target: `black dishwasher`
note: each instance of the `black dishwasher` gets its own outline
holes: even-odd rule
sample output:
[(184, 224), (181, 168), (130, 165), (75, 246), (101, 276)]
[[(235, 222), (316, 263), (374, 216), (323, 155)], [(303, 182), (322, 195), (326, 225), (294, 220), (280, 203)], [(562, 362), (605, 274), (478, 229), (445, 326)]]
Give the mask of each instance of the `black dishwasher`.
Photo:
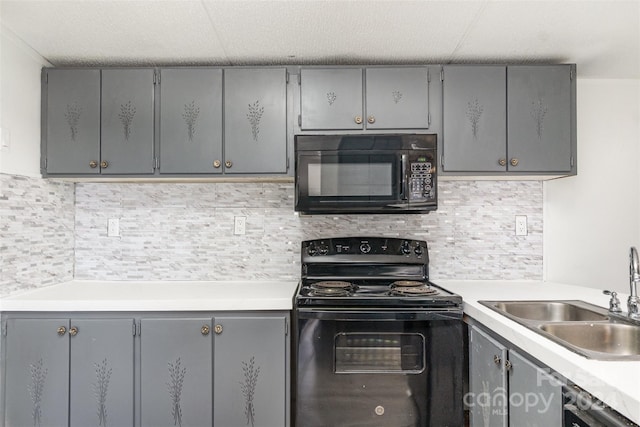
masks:
[(576, 386), (564, 386), (563, 391), (564, 404), (563, 413), (563, 427), (638, 427), (638, 425), (630, 421), (611, 408), (605, 405), (587, 392)]

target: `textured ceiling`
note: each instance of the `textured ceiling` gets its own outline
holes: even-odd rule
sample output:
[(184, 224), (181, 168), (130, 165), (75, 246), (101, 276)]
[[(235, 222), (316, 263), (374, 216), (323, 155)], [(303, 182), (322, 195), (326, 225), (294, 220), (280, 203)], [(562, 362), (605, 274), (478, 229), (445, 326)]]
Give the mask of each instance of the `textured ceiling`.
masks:
[(161, 65), (330, 64), (373, 64), (477, 62), (551, 62), (578, 63), (578, 76), (597, 78), (640, 78), (640, 0), (493, 1), (489, 0), (410, 1), (344, 0), (311, 1), (132, 0), (0, 0), (0, 23), (55, 66)]

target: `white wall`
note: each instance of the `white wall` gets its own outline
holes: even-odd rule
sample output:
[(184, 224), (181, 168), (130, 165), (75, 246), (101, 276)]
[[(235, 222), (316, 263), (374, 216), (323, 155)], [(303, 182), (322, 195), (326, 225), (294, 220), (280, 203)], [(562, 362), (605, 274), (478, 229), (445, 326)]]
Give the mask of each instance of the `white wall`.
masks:
[(640, 187), (640, 80), (577, 80), (577, 93), (578, 176), (545, 182), (544, 207), (545, 211), (544, 252), (545, 276), (547, 280), (614, 290), (628, 294), (628, 251), (630, 246), (634, 245), (640, 248), (640, 213), (639, 209)]
[(0, 132), (2, 136), (0, 143), (0, 173), (29, 176), (35, 177), (40, 176), (39, 164), (40, 154), (40, 71), (43, 66), (49, 65), (44, 59), (4, 27), (0, 27)]

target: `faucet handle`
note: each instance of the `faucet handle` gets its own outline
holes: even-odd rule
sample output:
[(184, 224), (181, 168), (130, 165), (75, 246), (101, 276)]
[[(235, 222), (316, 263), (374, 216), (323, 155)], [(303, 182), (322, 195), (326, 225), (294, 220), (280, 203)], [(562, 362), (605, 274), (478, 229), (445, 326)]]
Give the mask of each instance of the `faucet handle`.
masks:
[(609, 311), (612, 312), (618, 313), (622, 311), (620, 306), (620, 302), (617, 296), (617, 292), (613, 291), (605, 290), (604, 289), (603, 294), (612, 296), (609, 302)]

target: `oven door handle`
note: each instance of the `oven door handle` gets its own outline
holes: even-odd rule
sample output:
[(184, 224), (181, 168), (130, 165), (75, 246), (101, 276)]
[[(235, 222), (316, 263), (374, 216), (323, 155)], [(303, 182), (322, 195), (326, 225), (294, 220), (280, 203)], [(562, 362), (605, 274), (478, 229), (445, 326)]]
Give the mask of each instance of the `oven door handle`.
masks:
[(297, 308), (296, 315), (301, 319), (337, 320), (348, 321), (379, 321), (402, 320), (408, 321), (421, 320), (462, 320), (462, 310), (458, 308), (433, 308), (417, 311), (415, 309), (409, 310), (357, 310), (346, 309), (344, 310), (333, 309), (329, 310), (321, 309), (313, 309)]

